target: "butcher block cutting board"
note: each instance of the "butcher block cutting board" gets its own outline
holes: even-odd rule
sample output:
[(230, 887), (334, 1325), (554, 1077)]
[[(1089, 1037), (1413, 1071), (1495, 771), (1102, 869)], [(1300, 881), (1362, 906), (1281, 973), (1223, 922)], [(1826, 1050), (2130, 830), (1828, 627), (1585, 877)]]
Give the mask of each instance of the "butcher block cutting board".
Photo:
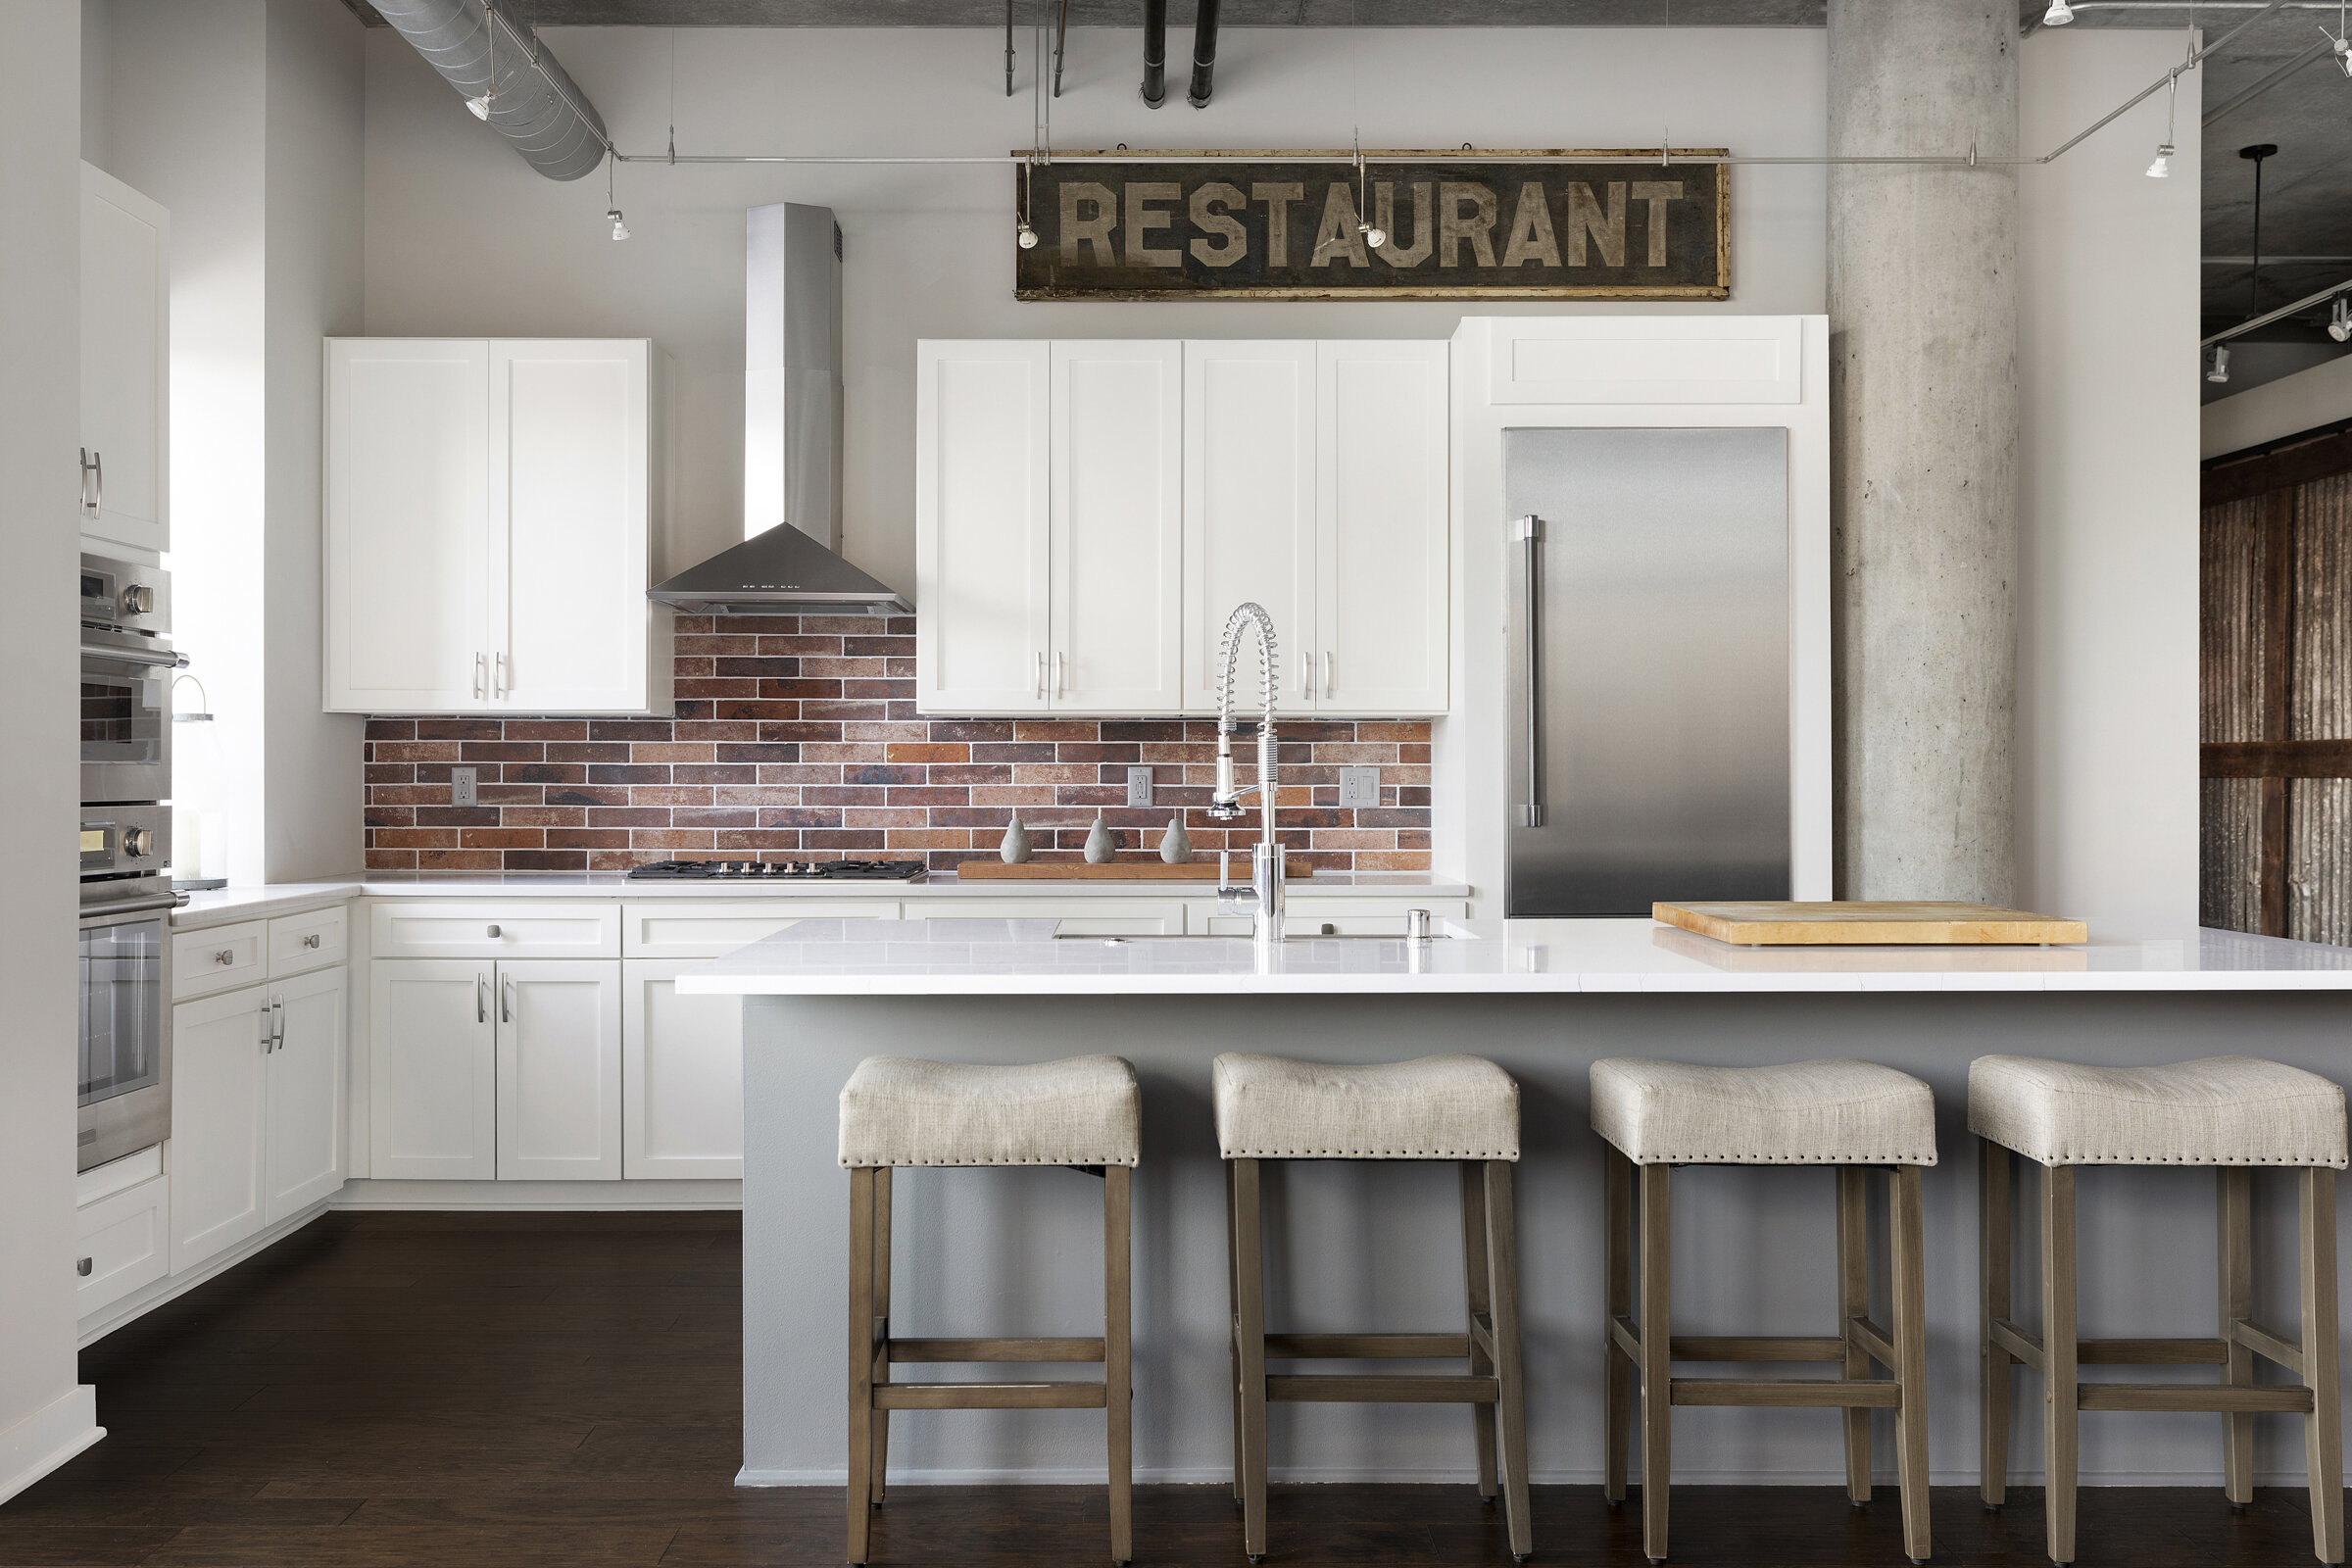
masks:
[(1964, 902), (1764, 902), (1653, 904), (1652, 915), (1660, 922), (1731, 944), (1746, 946), (1784, 946), (2080, 944), (2088, 940), (2084, 922)]

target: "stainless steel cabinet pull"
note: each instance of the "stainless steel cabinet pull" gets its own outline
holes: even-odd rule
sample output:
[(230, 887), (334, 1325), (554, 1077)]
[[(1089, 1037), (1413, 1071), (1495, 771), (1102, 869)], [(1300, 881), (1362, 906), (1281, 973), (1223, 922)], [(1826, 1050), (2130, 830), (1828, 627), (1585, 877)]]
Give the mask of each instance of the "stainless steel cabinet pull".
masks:
[(1056, 666), (1055, 687), (1055, 695), (1066, 695), (1067, 691), (1068, 661), (1066, 651), (1055, 654)]
[(216, 964), (222, 966), (232, 965), (236, 959), (233, 950), (220, 950), (214, 956)]
[(321, 937), (318, 932), (303, 936), (301, 945), (307, 949), (316, 950), (320, 947)]
[(1301, 649), (1300, 656), (1299, 697), (1310, 698), (1313, 694), (1313, 655), (1309, 652)]
[(1327, 650), (1323, 655), (1323, 695), (1328, 697), (1333, 695), (1333, 655)]
[(487, 976), (477, 973), (477, 1024), (488, 1022), (487, 1000)]
[(94, 514), (96, 510), (91, 501), (90, 490), (90, 477), (92, 469), (91, 452), (86, 447), (79, 449), (79, 478), (77, 500), (82, 513)]
[(103, 453), (93, 449), (92, 456), (94, 479), (92, 509), (93, 515), (103, 514)]
[(256, 1008), (261, 1027), (259, 1043), (266, 1055), (274, 1049), (274, 1030), (270, 1003), (266, 1000)]
[(501, 1022), (513, 1023), (514, 983), (512, 977), (503, 977), (502, 982)]
[(273, 998), (270, 1004), (273, 1021), (272, 1050), (282, 1050), (285, 1036), (284, 1005), (282, 998)]
[(1542, 517), (1529, 514), (1512, 524), (1512, 536), (1524, 546), (1525, 596), (1523, 605), (1525, 653), (1526, 802), (1518, 812), (1518, 826), (1537, 827), (1543, 823), (1544, 755), (1542, 728), (1540, 607), (1541, 603), (1541, 553), (1544, 525)]
[(486, 936), (491, 939), (497, 939), (501, 937), (502, 931), (501, 925), (494, 923), (486, 926)]
[(508, 654), (501, 652), (495, 655), (493, 695), (503, 698), (511, 687), (511, 681), (508, 674)]
[(1041, 700), (1046, 697), (1046, 654), (1041, 650), (1036, 656), (1036, 696)]
[(472, 695), (477, 699), (484, 697), (486, 682), (486, 656), (477, 652), (474, 662), (474, 671), (472, 687)]
[(94, 1259), (88, 1255), (76, 1259), (75, 1270), (77, 1275), (86, 1278), (93, 1273)]

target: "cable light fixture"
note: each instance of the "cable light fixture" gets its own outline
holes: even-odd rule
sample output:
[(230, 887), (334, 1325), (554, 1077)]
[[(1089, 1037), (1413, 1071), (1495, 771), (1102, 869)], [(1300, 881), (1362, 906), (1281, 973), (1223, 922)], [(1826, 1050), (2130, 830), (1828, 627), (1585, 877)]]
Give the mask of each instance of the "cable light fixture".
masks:
[(2332, 302), (2331, 318), (2326, 329), (2329, 337), (2337, 343), (2352, 341), (2352, 298), (2339, 293)]
[(605, 216), (611, 224), (611, 237), (615, 242), (624, 241), (631, 237), (631, 233), (617, 205), (613, 182), (617, 158), (610, 155), (607, 160), (608, 175), (608, 210)]
[(2208, 368), (2205, 372), (2205, 380), (2217, 384), (2227, 384), (2230, 378), (2229, 370), (2230, 351), (2227, 344), (2219, 344), (2211, 350)]
[(495, 41), (497, 26), (493, 0), (484, 0), (486, 58), (486, 75), (484, 91), (466, 100), (466, 106), (476, 119), (487, 122), (495, 105), (496, 72)]
[(2075, 14), (2067, 0), (2052, 0), (2043, 18), (2043, 26), (2056, 26), (2068, 24), (2075, 21)]

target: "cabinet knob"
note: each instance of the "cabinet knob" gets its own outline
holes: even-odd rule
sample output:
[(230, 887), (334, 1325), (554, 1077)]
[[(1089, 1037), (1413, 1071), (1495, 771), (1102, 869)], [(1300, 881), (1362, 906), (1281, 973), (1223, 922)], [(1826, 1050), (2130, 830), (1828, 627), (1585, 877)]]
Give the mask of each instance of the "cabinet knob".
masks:
[(218, 965), (226, 966), (233, 964), (235, 960), (235, 955), (233, 950), (219, 950), (214, 956), (214, 960)]
[(503, 933), (500, 924), (493, 923), (488, 925), (486, 929), (486, 936), (491, 939), (499, 939)]
[(313, 933), (303, 936), (301, 945), (307, 949), (316, 950), (319, 948), (321, 940), (320, 934)]
[(89, 1277), (93, 1271), (93, 1257), (85, 1256), (76, 1260), (75, 1269), (76, 1274), (81, 1277)]

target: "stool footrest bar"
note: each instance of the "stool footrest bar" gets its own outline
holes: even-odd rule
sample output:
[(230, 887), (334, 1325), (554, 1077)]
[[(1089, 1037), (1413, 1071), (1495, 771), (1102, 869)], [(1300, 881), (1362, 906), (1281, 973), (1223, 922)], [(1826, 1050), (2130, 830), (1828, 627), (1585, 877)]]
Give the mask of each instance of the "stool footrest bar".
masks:
[(970, 1339), (928, 1338), (887, 1340), (881, 1349), (893, 1363), (916, 1363), (1103, 1362), (1105, 1346), (1101, 1338), (1081, 1339), (1029, 1338)]
[(2147, 1365), (2170, 1364), (2225, 1364), (2228, 1358), (2228, 1344), (2218, 1337), (2187, 1339), (2133, 1339), (2082, 1340), (2078, 1343), (2079, 1364)]
[(1843, 1348), (1836, 1337), (1696, 1337), (1673, 1336), (1670, 1342), (1670, 1358), (1678, 1360), (1753, 1363), (1776, 1362), (1817, 1363), (1838, 1361)]
[(2235, 1343), (2299, 1375), (2305, 1371), (2304, 1355), (2299, 1344), (2246, 1319), (2239, 1319), (2231, 1324), (2231, 1338)]
[(2311, 1413), (2314, 1394), (2307, 1386), (2236, 1386), (2194, 1384), (2128, 1384), (2081, 1383), (2077, 1390), (2077, 1406), (2083, 1411), (2258, 1412)]
[(873, 1390), (874, 1407), (884, 1409), (1102, 1408), (1106, 1403), (1103, 1384), (1093, 1382), (1056, 1382), (1053, 1383), (946, 1383), (882, 1385)]
[(1266, 1398), (1272, 1402), (1424, 1403), (1493, 1404), (1499, 1400), (1499, 1381), (1494, 1377), (1382, 1375), (1268, 1375), (1265, 1380)]
[(1264, 1340), (1267, 1359), (1458, 1358), (1469, 1355), (1469, 1341), (1466, 1335), (1423, 1334), (1268, 1334)]
[(1757, 1380), (1678, 1378), (1671, 1381), (1671, 1404), (1680, 1405), (1862, 1408), (1899, 1408), (1900, 1386), (1891, 1380)]

